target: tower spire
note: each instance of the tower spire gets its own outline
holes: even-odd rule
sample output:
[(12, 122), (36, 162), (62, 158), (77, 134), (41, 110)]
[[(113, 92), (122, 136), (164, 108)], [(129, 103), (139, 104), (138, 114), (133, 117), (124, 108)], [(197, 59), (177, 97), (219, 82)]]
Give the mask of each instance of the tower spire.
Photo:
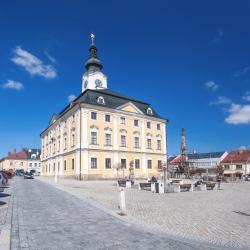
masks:
[(103, 67), (103, 66), (97, 55), (97, 49), (95, 45), (94, 44), (95, 35), (92, 32), (90, 36), (91, 40), (91, 44), (89, 49), (90, 55), (89, 53), (89, 58), (86, 63), (85, 66), (86, 70), (91, 72), (96, 71), (101, 71)]
[(181, 143), (181, 158), (182, 162), (185, 162), (186, 160), (187, 155), (186, 150), (185, 136), (185, 132), (184, 128), (182, 128), (182, 132)]

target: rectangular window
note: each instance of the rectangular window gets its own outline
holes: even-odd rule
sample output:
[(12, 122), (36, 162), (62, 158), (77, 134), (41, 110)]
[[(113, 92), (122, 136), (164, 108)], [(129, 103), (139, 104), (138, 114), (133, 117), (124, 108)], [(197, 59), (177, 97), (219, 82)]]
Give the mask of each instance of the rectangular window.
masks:
[(124, 124), (125, 126), (125, 117), (121, 117), (120, 120), (121, 124)]
[(147, 139), (147, 149), (152, 149), (151, 139)]
[(76, 135), (72, 134), (72, 147), (75, 146), (75, 136)]
[(53, 165), (53, 171), (55, 171), (55, 162)]
[(139, 125), (139, 121), (138, 120), (134, 120), (134, 126), (138, 127)]
[(161, 150), (161, 140), (157, 140), (157, 150)]
[(148, 169), (152, 169), (152, 160), (149, 160), (148, 159), (147, 164)]
[(96, 120), (97, 118), (97, 113), (95, 112), (91, 112), (91, 118), (92, 120)]
[(227, 170), (231, 169), (230, 168), (229, 165), (224, 165), (224, 169)]
[(160, 130), (160, 124), (157, 124), (157, 130)]
[(141, 160), (137, 159), (135, 161), (135, 168), (138, 169), (140, 168), (140, 161)]
[(37, 165), (37, 163), (34, 163), (35, 168)]
[(111, 134), (105, 134), (105, 145), (107, 146), (111, 146)]
[(74, 170), (74, 159), (72, 159), (72, 170)]
[(151, 127), (151, 123), (149, 122), (147, 122), (147, 128), (150, 129)]
[(139, 137), (134, 137), (134, 146), (135, 148), (139, 148)]
[(105, 168), (107, 169), (111, 169), (111, 158), (106, 158), (105, 161)]
[(126, 136), (125, 135), (121, 135), (121, 147), (126, 147)]
[(60, 170), (60, 162), (58, 162), (58, 173)]
[(97, 169), (97, 158), (91, 158), (91, 168), (93, 169)]
[(29, 167), (32, 167), (32, 163), (29, 163)]
[(158, 168), (160, 169), (162, 166), (162, 164), (161, 160), (158, 160)]
[(239, 170), (243, 169), (242, 168), (242, 165), (236, 165), (236, 169)]
[(67, 168), (67, 163), (65, 159), (64, 161), (64, 168), (65, 172)]
[(110, 115), (105, 114), (107, 115), (105, 115), (105, 120), (106, 122), (110, 122), (111, 120), (111, 119)]
[(97, 132), (91, 132), (91, 144), (96, 145), (97, 145)]
[(121, 167), (122, 169), (126, 169), (126, 159), (121, 159)]

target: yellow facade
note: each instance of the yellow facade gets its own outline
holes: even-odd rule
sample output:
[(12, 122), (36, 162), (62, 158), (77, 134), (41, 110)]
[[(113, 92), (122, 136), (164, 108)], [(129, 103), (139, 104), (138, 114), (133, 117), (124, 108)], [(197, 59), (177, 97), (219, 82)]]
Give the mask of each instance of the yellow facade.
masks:
[[(135, 108), (129, 104), (124, 107), (113, 110), (102, 107), (82, 104), (81, 107), (75, 106), (53, 123), (41, 134), (42, 144), (42, 152), (41, 156), (42, 174), (52, 176), (57, 175), (67, 177), (81, 177), (87, 179), (107, 179), (121, 177), (128, 177), (131, 173), (131, 168), (133, 168), (133, 173), (136, 178), (146, 178), (152, 176), (158, 176), (162, 173), (159, 170), (159, 160), (162, 164), (166, 162), (166, 120), (147, 116), (141, 113)], [(95, 145), (92, 144), (91, 132), (95, 132), (97, 136)], [(151, 149), (146, 148), (149, 137), (151, 140)], [(122, 168), (121, 161), (126, 162), (126, 169)], [(105, 121), (105, 115), (110, 115), (110, 121)], [(125, 145), (122, 145), (122, 135), (125, 135)], [(139, 138), (137, 148), (135, 146), (135, 137)], [(91, 118), (92, 112), (96, 113), (96, 119)], [(107, 146), (106, 134), (110, 134), (108, 144)], [(161, 148), (157, 147), (157, 140), (160, 140)], [(138, 126), (134, 125), (134, 120), (138, 120)], [(94, 165), (94, 169), (92, 161), (97, 161)], [(106, 169), (106, 165), (111, 168)], [(151, 160), (151, 164), (147, 163)], [(107, 165), (106, 161), (110, 162)]]

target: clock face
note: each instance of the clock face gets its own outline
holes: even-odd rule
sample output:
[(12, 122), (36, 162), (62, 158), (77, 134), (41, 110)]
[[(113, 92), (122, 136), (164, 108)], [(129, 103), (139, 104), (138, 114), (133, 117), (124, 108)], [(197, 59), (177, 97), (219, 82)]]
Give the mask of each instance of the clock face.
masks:
[(97, 79), (96, 78), (95, 83), (96, 87), (101, 87), (102, 85), (102, 84), (101, 80)]
[(88, 83), (87, 79), (84, 83), (84, 88), (87, 88), (88, 84)]

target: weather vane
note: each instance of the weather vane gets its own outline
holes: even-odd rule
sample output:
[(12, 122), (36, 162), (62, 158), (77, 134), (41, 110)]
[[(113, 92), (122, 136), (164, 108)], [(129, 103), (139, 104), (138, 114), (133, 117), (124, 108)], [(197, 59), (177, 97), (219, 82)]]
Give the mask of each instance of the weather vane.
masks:
[(91, 37), (92, 45), (94, 45), (95, 34), (94, 36), (93, 31), (90, 36)]

